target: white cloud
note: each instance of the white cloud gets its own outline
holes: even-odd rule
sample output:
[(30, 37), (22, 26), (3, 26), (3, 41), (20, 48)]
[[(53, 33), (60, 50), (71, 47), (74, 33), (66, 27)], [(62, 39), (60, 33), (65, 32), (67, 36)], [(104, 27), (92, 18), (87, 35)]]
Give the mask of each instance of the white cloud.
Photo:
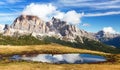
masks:
[(73, 11), (69, 11), (64, 15), (63, 20), (66, 21), (71, 24), (76, 24), (81, 23), (81, 20), (80, 20), (82, 16), (82, 14), (75, 12), (77, 11), (71, 10)]
[(85, 24), (82, 24), (82, 26), (89, 27), (91, 25), (87, 23), (83, 23)]
[(56, 18), (63, 19), (63, 18), (65, 14), (64, 12), (57, 11), (55, 15), (53, 16)]
[(23, 60), (27, 60), (38, 61), (45, 62), (52, 63), (56, 62), (54, 63), (58, 62), (57, 63), (61, 61), (64, 61), (65, 63), (65, 61), (69, 63), (75, 63), (77, 61), (81, 61), (82, 63), (83, 60), (79, 54), (69, 54), (57, 55), (53, 55), (52, 57), (52, 54), (39, 54), (39, 55), (31, 57), (22, 57)]
[(73, 24), (77, 24), (81, 22), (80, 20), (83, 14), (84, 13), (80, 14), (82, 13), (77, 13), (76, 11), (72, 10), (73, 11), (68, 11), (67, 13), (59, 11), (56, 6), (54, 6), (51, 4), (35, 4), (33, 3), (29, 5), (24, 9), (22, 14), (27, 15), (34, 15), (39, 17), (43, 20), (47, 21), (51, 19), (53, 17), (55, 17), (68, 22), (69, 23)]
[(78, 60), (82, 60), (82, 58), (78, 55), (80, 54), (64, 54), (63, 57), (64, 60), (70, 63), (73, 63)]
[(4, 26), (5, 25), (0, 24), (0, 31), (3, 30)]
[(78, 13), (74, 10), (71, 10), (65, 13), (66, 12), (63, 12), (57, 11), (55, 15), (55, 17), (65, 21), (67, 21), (67, 23), (72, 24), (77, 24), (81, 23), (81, 18), (83, 17), (84, 13)]
[(112, 27), (104, 27), (103, 30), (104, 32), (109, 33), (113, 33), (114, 34), (119, 32), (115, 31)]
[(50, 16), (54, 14), (55, 11), (56, 13), (56, 7), (51, 4), (35, 4), (33, 3), (29, 5), (24, 9), (23, 14), (28, 15), (34, 15), (38, 16), (42, 19), (44, 20), (48, 20)]
[(53, 55), (53, 58), (57, 59), (57, 61), (61, 61), (64, 60), (62, 55)]
[[(101, 12), (91, 13), (87, 13), (83, 16), (87, 17), (102, 16), (113, 15), (120, 14), (119, 8), (120, 10), (120, 3), (119, 5), (120, 1), (120, 0), (110, 0), (102, 1), (88, 0), (58, 0), (56, 4), (58, 6), (64, 8), (72, 7), (73, 8), (87, 8), (85, 10), (85, 12), (88, 7), (90, 12), (91, 9), (91, 11), (98, 10), (105, 10), (109, 9), (112, 11)], [(117, 10), (119, 11), (116, 11)]]
[(105, 5), (107, 6), (102, 7), (104, 6), (94, 6), (95, 9), (103, 10), (110, 9), (120, 9), (120, 5)]
[(99, 13), (90, 13), (84, 14), (84, 17), (89, 17), (100, 16), (104, 16), (111, 15), (115, 15), (120, 14), (120, 11), (111, 11), (113, 12), (109, 12)]
[(58, 0), (57, 4), (63, 4), (59, 6), (66, 7), (71, 7), (69, 6), (75, 7), (89, 7), (91, 9), (112, 9), (116, 8), (120, 9), (119, 5), (120, 6), (119, 2), (120, 4), (120, 1), (118, 0), (109, 0), (103, 1), (99, 0), (101, 1), (89, 0)]

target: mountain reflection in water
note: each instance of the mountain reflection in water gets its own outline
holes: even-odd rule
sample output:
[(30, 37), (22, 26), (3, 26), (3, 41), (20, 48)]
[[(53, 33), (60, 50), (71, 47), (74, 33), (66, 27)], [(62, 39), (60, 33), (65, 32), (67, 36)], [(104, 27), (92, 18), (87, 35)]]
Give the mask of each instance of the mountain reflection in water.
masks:
[(55, 55), (51, 54), (40, 54), (36, 55), (28, 56), (30, 55), (25, 55), (19, 56), (21, 55), (15, 55), (10, 58), (12, 60), (19, 60), (34, 61), (40, 62), (55, 63), (61, 63), (59, 64), (66, 63), (72, 63), (76, 64), (83, 63), (88, 63), (103, 62), (107, 60), (104, 58), (105, 57), (95, 55), (87, 54), (53, 54)]

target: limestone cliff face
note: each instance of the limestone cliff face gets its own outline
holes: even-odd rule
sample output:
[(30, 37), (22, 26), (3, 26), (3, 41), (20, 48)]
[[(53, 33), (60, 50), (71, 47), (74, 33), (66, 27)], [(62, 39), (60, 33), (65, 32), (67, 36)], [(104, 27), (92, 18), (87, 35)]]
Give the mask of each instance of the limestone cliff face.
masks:
[(9, 26), (5, 27), (6, 31), (5, 29), (5, 34), (7, 35), (11, 35), (9, 34), (14, 35), (16, 31), (17, 32), (20, 34), (27, 34), (31, 33), (35, 36), (39, 35), (44, 36), (56, 36), (63, 40), (70, 41), (75, 41), (75, 40), (78, 36), (80, 40), (83, 44), (83, 42), (82, 38), (85, 37), (86, 37), (93, 40), (97, 40), (92, 34), (87, 32), (83, 30), (81, 30), (74, 25), (67, 24), (67, 22), (63, 21), (62, 21), (59, 19), (53, 17), (51, 21), (47, 22), (46, 22), (42, 20), (36, 16), (26, 15), (22, 15), (18, 17), (17, 17), (13, 23), (9, 28)]
[(15, 20), (11, 26), (11, 28), (25, 31), (33, 32), (46, 33), (47, 31), (47, 27), (44, 21), (43, 21), (37, 17), (36, 16), (26, 15), (22, 15), (17, 18)]

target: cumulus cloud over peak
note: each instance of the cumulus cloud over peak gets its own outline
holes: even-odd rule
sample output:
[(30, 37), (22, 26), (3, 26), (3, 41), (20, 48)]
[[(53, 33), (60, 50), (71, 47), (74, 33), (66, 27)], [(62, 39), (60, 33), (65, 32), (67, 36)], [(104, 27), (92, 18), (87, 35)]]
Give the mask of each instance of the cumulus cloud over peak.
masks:
[(103, 30), (104, 32), (109, 33), (113, 33), (114, 34), (119, 32), (115, 31), (112, 27), (104, 27)]
[(26, 7), (23, 11), (22, 14), (25, 15), (34, 15), (39, 17), (43, 20), (48, 21), (53, 17), (55, 17), (62, 20), (66, 21), (71, 24), (77, 24), (81, 22), (81, 20), (80, 20), (83, 14), (79, 13), (77, 13), (77, 12), (73, 10), (66, 12), (61, 12), (61, 11), (56, 8), (58, 7), (51, 5), (53, 4), (48, 3), (50, 4), (38, 4), (32, 3)]
[(71, 10), (73, 11), (69, 11), (64, 15), (63, 20), (67, 21), (69, 23), (73, 24), (77, 24), (81, 22), (80, 20), (82, 16), (82, 14), (75, 12), (77, 11)]
[(4, 26), (5, 25), (0, 24), (0, 30), (3, 30)]
[(29, 15), (33, 15), (38, 16), (42, 19), (46, 20), (50, 19), (48, 17), (53, 14), (53, 12), (57, 11), (56, 10), (56, 7), (51, 4), (38, 4), (32, 3), (29, 5), (24, 9), (22, 14)]

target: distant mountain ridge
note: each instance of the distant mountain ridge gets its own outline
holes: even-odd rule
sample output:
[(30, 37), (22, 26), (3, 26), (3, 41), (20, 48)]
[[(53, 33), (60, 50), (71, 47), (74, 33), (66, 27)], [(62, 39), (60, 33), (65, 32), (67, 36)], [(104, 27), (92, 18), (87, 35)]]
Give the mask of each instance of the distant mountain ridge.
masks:
[(120, 47), (120, 34), (115, 34), (107, 33), (101, 30), (102, 31), (97, 32), (95, 35), (98, 40), (99, 38), (99, 41), (103, 42), (103, 43), (117, 47)]
[(86, 31), (82, 30), (78, 28), (74, 25), (71, 25), (64, 21), (62, 21), (59, 19), (53, 17), (49, 22), (46, 22), (40, 19), (39, 17), (30, 15), (20, 15), (20, 16), (16, 18), (12, 25), (8, 26), (10, 25), (5, 25), (4, 32), (3, 36), (4, 35), (10, 35), (8, 36), (18, 35), (22, 35), (31, 34), (36, 37), (37, 36), (41, 37), (46, 36), (50, 36), (50, 37), (52, 36), (57, 38), (61, 38), (59, 39), (66, 41), (75, 42), (77, 37), (77, 40), (78, 38), (80, 42), (83, 43), (84, 43), (83, 39), (84, 37), (89, 39), (92, 40), (99, 41), (106, 44), (116, 46), (115, 44), (115, 43), (113, 44), (109, 42), (117, 42), (116, 44), (118, 44), (117, 47), (120, 47), (119, 43), (118, 45), (119, 41), (120, 37), (119, 38), (120, 34), (116, 34), (106, 33), (104, 31), (100, 31), (96, 33), (90, 33)]

